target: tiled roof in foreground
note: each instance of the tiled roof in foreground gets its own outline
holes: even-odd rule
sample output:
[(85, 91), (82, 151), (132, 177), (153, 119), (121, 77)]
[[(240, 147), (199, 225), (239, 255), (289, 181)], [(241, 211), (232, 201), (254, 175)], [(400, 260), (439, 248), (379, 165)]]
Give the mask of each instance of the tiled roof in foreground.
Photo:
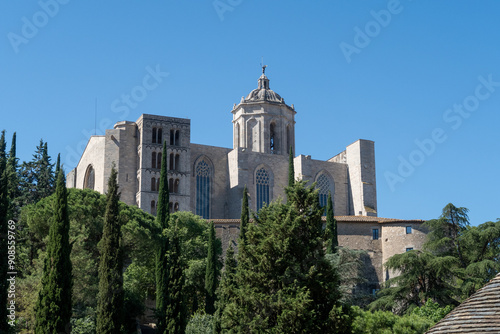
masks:
[(462, 333), (500, 333), (500, 273), (498, 275), (451, 312), (427, 332), (427, 334)]
[[(385, 218), (368, 216), (335, 216), (336, 222), (349, 222), (372, 223), (421, 223), (426, 222), (423, 220), (405, 220), (389, 218)], [(240, 219), (208, 219), (208, 221), (212, 221), (216, 224), (239, 224)], [(326, 221), (326, 216), (323, 216), (321, 220)]]

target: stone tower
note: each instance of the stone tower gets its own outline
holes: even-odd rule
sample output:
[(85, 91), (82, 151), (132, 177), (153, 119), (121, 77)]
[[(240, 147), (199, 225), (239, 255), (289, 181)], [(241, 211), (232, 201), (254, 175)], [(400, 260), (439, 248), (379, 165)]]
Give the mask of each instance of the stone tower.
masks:
[(258, 80), (258, 87), (249, 93), (246, 98), (242, 97), (241, 102), (231, 111), (233, 115), (233, 149), (242, 148), (250, 152), (254, 152), (281, 155), (287, 155), (291, 146), (295, 153), (295, 122), (294, 117), (296, 113), (293, 106), (286, 105), (284, 99), (269, 88), (269, 80), (265, 74), (265, 65), (262, 69), (262, 74)]

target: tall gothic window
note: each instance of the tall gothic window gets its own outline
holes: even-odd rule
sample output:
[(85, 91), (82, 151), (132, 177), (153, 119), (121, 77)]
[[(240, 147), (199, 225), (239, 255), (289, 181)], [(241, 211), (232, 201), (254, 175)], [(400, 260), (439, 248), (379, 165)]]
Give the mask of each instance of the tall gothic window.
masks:
[(209, 164), (204, 160), (199, 161), (195, 167), (196, 185), (196, 214), (206, 219), (210, 218), (209, 217), (210, 201), (210, 174), (211, 172)]
[(90, 189), (94, 190), (95, 184), (95, 172), (91, 164), (87, 168), (84, 180), (84, 184), (83, 188), (88, 189)]
[(236, 144), (236, 148), (239, 148), (241, 146), (240, 139), (240, 124), (238, 123), (236, 123), (236, 128), (235, 132), (236, 138), (235, 137)]
[(162, 143), (162, 128), (158, 128), (157, 131), (157, 143)]
[(153, 199), (151, 202), (151, 213), (152, 215), (156, 215), (157, 211), (156, 203)]
[(160, 169), (161, 169), (162, 157), (162, 153), (158, 153), (157, 156), (157, 168)]
[(153, 177), (151, 179), (151, 191), (157, 191), (156, 184), (156, 179), (157, 178)]
[(324, 208), (323, 216), (324, 215), (326, 215), (326, 207), (328, 199), (328, 194), (330, 190), (331, 192), (331, 184), (329, 179), (327, 175), (326, 174), (322, 174), (320, 175), (319, 175), (316, 181), (317, 182), (317, 186), (319, 193), (319, 200), (320, 206)]
[(157, 165), (156, 160), (157, 162), (156, 157), (157, 157), (156, 152), (152, 152), (152, 158), (151, 162), (152, 160), (151, 164), (152, 168), (156, 168), (157, 167), (156, 163)]
[(263, 207), (265, 203), (269, 204), (269, 193), (270, 179), (269, 174), (263, 167), (256, 172), (256, 207), (258, 211)]
[(157, 138), (157, 128), (153, 127), (152, 130), (152, 143), (156, 143), (157, 141), (156, 142)]

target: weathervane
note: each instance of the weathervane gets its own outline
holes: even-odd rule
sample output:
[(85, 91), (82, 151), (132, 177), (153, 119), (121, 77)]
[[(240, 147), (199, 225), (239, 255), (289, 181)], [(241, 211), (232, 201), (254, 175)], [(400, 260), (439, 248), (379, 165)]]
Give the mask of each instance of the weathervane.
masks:
[(263, 56), (261, 60), (262, 73), (265, 74), (265, 70), (267, 66), (268, 65), (263, 65)]

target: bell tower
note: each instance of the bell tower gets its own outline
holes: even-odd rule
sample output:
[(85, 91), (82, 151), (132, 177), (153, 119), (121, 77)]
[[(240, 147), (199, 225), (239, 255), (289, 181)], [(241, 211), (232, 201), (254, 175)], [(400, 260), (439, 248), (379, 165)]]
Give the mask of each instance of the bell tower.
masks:
[(240, 103), (234, 106), (232, 111), (233, 117), (233, 149), (242, 148), (250, 152), (256, 152), (269, 154), (288, 155), (291, 146), (294, 153), (295, 151), (295, 122), (294, 117), (296, 113), (294, 106), (288, 106), (280, 95), (270, 89), (269, 80), (265, 74), (267, 64), (262, 67), (262, 74), (258, 80), (258, 87), (250, 92), (246, 98), (242, 97)]

